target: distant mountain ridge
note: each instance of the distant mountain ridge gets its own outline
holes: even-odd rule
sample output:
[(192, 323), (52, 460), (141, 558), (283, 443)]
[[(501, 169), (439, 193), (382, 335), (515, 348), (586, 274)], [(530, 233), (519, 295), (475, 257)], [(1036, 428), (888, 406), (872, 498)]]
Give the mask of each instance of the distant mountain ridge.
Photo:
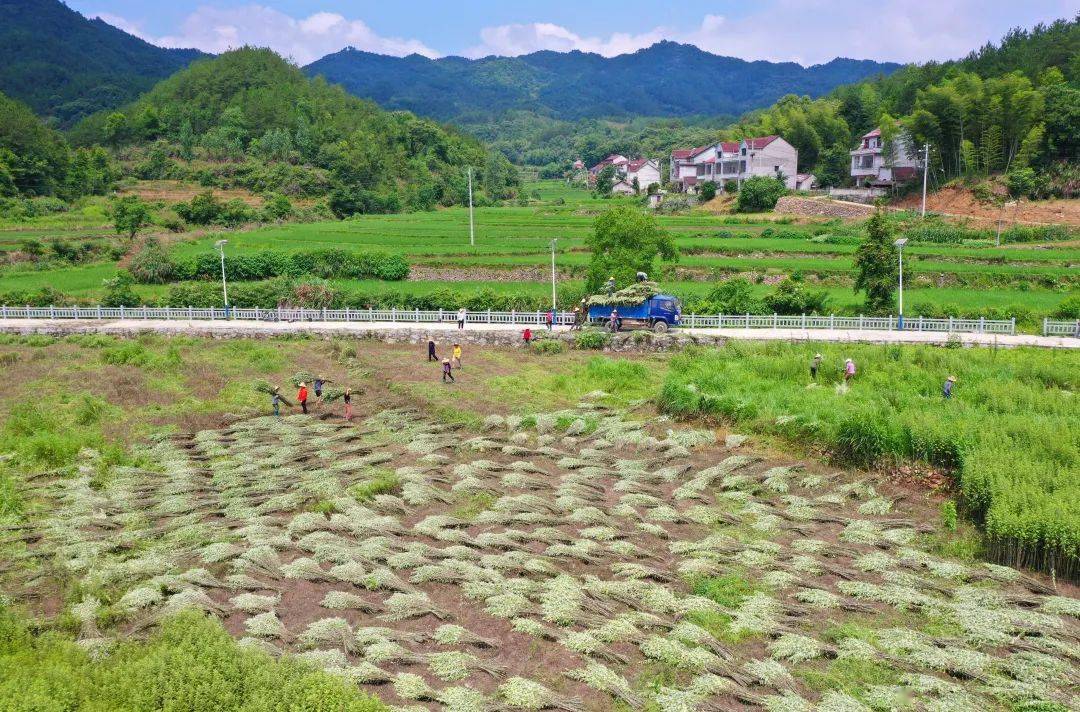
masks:
[(711, 54), (691, 45), (663, 41), (636, 52), (608, 58), (593, 53), (542, 51), (516, 57), (493, 56), (472, 60), (456, 56), (432, 59), (417, 55), (394, 57), (347, 48), (318, 60), (303, 69), (310, 75), (321, 75), (358, 96), (372, 100), (386, 108), (407, 110), (444, 121), (467, 124), (485, 121), (511, 110), (524, 110), (569, 120), (585, 118), (642, 116), (668, 117), (698, 115), (737, 114), (770, 105), (785, 94), (820, 96), (840, 85), (895, 71), (901, 64), (839, 58), (809, 68), (790, 62), (749, 61)]
[(89, 19), (56, 0), (0, 0), (0, 91), (27, 104), (40, 116), (52, 119), (61, 126), (67, 126), (92, 113), (128, 103), (150, 88), (159, 80), (171, 75), (196, 59), (209, 56), (199, 50), (160, 48), (97, 19)]

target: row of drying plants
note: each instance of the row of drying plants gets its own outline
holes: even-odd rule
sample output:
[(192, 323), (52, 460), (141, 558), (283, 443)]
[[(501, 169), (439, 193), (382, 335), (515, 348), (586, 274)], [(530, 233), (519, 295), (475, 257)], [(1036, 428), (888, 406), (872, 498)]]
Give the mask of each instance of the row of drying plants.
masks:
[[(143, 633), (181, 610), (239, 620), (241, 643), (276, 656), (287, 654), (367, 687), (403, 710), (578, 710), (616, 705), (631, 709), (714, 710), (746, 705), (776, 710), (1075, 708), (1080, 656), (1080, 603), (1011, 568), (952, 560), (929, 552), (925, 542), (929, 530), (868, 481), (759, 461), (736, 435), (718, 443), (712, 431), (675, 429), (669, 421), (636, 422), (604, 407), (604, 393), (593, 393), (574, 409), (526, 416), (490, 416), (479, 433), (429, 421), (413, 410), (384, 410), (354, 425), (297, 416), (260, 418), (147, 444), (145, 453), (153, 468), (110, 467), (89, 451), (77, 473), (33, 479), (34, 494), (53, 503), (40, 520), (15, 536), (26, 544), (19, 585), (24, 592), (47, 586), (50, 571), (60, 570), (78, 593), (66, 611), (79, 627), (79, 642), (95, 655), (107, 655), (117, 639)], [(538, 659), (571, 661), (562, 667), (536, 664)], [(862, 670), (851, 683), (839, 673)]]

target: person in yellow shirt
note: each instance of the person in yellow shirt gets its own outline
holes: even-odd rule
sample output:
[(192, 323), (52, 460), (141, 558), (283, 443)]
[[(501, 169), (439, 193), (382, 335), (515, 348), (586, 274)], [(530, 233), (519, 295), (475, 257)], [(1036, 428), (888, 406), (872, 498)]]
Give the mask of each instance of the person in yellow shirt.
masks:
[(462, 351), (460, 344), (457, 343), (453, 344), (452, 357), (456, 368), (461, 369), (462, 367), (461, 361)]

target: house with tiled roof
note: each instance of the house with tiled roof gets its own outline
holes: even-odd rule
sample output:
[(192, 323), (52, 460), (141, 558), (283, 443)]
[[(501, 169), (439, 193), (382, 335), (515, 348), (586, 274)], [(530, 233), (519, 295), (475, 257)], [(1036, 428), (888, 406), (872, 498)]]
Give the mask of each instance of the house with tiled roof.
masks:
[(880, 187), (887, 187), (910, 180), (916, 177), (920, 163), (909, 149), (911, 139), (903, 132), (893, 141), (891, 146), (886, 147), (879, 128), (875, 128), (860, 139), (860, 145), (851, 151), (851, 175), (856, 183)]
[[(596, 178), (603, 169), (609, 165), (614, 168), (617, 190), (613, 191), (621, 193), (634, 193), (632, 186), (636, 177), (640, 191), (645, 191), (650, 184), (655, 183), (659, 184), (661, 179), (659, 162), (654, 159), (642, 158), (632, 159), (613, 153), (588, 170), (590, 182), (595, 182)], [(626, 183), (620, 187), (618, 183)]]
[(752, 176), (782, 176), (789, 189), (795, 189), (798, 153), (794, 147), (778, 135), (744, 139), (740, 141), (727, 141), (692, 149), (679, 149), (672, 152), (671, 180), (678, 191), (695, 192), (700, 184), (710, 181), (715, 182), (719, 190), (734, 190), (744, 180)]

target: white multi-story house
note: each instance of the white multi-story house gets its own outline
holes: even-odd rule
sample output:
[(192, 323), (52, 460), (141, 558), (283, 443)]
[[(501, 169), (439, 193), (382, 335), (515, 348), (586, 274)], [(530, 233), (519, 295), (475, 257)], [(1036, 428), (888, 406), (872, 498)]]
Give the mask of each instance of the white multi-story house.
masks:
[(661, 176), (659, 162), (653, 159), (646, 159), (642, 158), (630, 161), (625, 165), (624, 181), (632, 185), (636, 178), (639, 186), (642, 191), (647, 189), (653, 183), (660, 184)]
[(736, 188), (743, 180), (753, 176), (782, 176), (788, 189), (796, 189), (798, 153), (794, 147), (778, 135), (744, 139), (737, 142), (722, 142), (694, 149), (672, 151), (672, 182), (682, 191), (694, 192), (701, 183), (713, 181), (720, 190)]
[(913, 179), (917, 174), (920, 161), (909, 152), (908, 146), (910, 142), (906, 135), (901, 134), (892, 144), (891, 150), (887, 156), (879, 127), (861, 137), (860, 145), (851, 152), (851, 174), (856, 183), (878, 186), (887, 186)]

